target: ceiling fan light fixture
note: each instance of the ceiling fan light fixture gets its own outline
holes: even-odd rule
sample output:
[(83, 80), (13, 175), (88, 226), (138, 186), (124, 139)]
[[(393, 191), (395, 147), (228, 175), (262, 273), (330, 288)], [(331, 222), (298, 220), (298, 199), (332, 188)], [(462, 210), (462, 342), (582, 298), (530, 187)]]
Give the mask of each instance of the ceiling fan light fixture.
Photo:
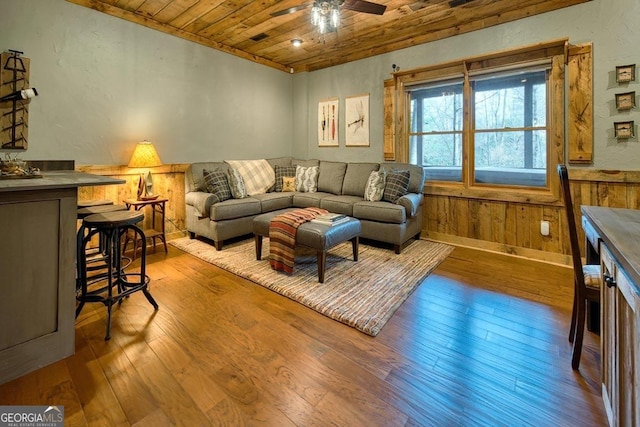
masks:
[(320, 33), (323, 34), (325, 33), (326, 29), (326, 24), (327, 24), (325, 15), (321, 15), (319, 18), (318, 24), (317, 25)]
[(338, 28), (340, 22), (338, 6), (339, 5), (335, 4), (332, 6), (331, 15), (331, 22), (334, 28)]
[(337, 29), (340, 23), (339, 7), (342, 2), (339, 0), (315, 0), (312, 7), (311, 20), (312, 24), (317, 27), (319, 32), (323, 34), (328, 30), (333, 31)]

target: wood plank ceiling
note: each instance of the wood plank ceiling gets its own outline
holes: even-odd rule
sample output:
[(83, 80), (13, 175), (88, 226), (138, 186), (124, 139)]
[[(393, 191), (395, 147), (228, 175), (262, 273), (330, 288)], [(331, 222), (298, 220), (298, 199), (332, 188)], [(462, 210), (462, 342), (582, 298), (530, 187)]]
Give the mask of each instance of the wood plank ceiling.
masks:
[[(476, 30), (589, 1), (581, 0), (378, 0), (374, 2), (387, 6), (383, 16), (341, 9), (341, 23), (338, 31), (320, 35), (310, 21), (312, 0), (66, 0), (86, 7), (247, 59), (288, 72), (312, 71)], [(298, 6), (297, 12), (274, 17), (270, 14)], [(302, 46), (294, 47), (291, 42), (294, 38), (302, 40)]]

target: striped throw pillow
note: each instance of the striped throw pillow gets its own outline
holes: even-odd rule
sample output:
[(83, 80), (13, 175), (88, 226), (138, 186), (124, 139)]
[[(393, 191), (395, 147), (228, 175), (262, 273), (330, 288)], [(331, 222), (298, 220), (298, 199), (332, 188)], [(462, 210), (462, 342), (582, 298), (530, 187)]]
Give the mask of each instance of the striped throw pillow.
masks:
[(296, 186), (296, 191), (301, 192), (307, 192), (312, 193), (317, 192), (317, 184), (318, 166), (307, 167), (303, 167), (298, 165), (296, 168), (296, 174), (295, 178)]
[(370, 174), (365, 187), (364, 199), (368, 201), (378, 201), (382, 200), (383, 195), (385, 187), (386, 177), (385, 169), (378, 171), (372, 171)]

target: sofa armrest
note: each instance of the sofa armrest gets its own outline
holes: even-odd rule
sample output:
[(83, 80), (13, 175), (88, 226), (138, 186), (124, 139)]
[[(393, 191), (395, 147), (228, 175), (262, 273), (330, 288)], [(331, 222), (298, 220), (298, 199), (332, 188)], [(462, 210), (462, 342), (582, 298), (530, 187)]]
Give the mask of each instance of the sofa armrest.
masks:
[(411, 218), (416, 215), (421, 204), (422, 204), (423, 196), (422, 194), (410, 193), (401, 197), (397, 200), (396, 204), (402, 205), (405, 209), (407, 218)]
[(210, 207), (219, 200), (216, 195), (211, 193), (195, 191), (196, 192), (189, 192), (185, 194), (185, 201), (188, 206), (193, 206), (199, 217), (208, 217), (210, 212)]

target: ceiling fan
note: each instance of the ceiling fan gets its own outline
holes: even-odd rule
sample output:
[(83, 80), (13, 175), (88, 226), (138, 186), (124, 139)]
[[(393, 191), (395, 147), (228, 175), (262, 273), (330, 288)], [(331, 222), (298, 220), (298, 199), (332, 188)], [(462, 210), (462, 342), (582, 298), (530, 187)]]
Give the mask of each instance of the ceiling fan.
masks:
[[(325, 3), (330, 6), (335, 3), (341, 8), (369, 14), (383, 15), (386, 10), (386, 6), (364, 0), (317, 0), (313, 2), (313, 7)], [(305, 9), (312, 5), (309, 2), (271, 13), (271, 17), (275, 17), (297, 12)]]

